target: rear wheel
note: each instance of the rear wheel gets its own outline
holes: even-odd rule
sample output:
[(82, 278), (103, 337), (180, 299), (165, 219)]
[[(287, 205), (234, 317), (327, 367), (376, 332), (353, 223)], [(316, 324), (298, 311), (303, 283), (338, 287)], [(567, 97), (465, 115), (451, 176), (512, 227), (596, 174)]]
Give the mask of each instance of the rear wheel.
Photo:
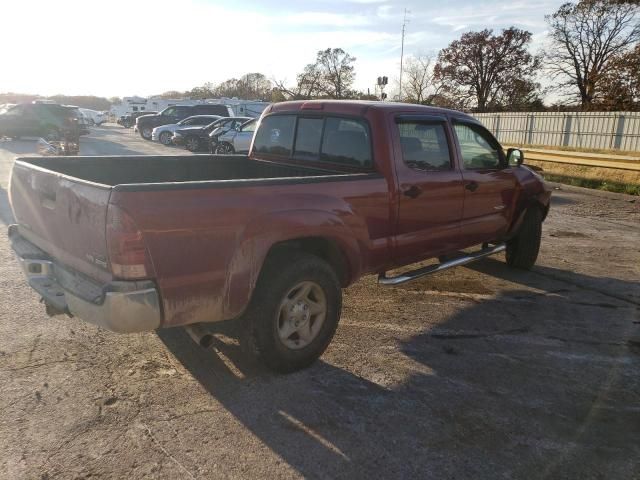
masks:
[(167, 131), (160, 133), (159, 139), (160, 143), (164, 145), (170, 145), (171, 143), (172, 133)]
[(245, 349), (273, 370), (284, 373), (291, 372), (307, 367), (320, 357), (329, 344), (336, 330), (340, 315), (342, 298), (341, 286), (335, 273), (328, 263), (318, 257), (307, 253), (286, 251), (272, 255), (266, 260), (250, 305), (243, 317), (244, 327), (242, 342)]
[(216, 146), (215, 153), (218, 154), (231, 154), (235, 153), (234, 147), (229, 143), (227, 142), (221, 142)]
[(534, 207), (527, 210), (521, 226), (516, 236), (507, 242), (506, 259), (508, 265), (512, 267), (528, 270), (532, 268), (536, 261), (538, 255), (541, 242), (541, 238), (543, 214), (540, 208)]

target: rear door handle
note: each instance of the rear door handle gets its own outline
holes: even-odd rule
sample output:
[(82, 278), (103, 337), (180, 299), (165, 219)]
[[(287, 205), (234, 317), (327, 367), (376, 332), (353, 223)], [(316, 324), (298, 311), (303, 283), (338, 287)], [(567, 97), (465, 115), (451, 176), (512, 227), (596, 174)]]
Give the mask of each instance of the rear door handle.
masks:
[(403, 194), (408, 197), (412, 198), (416, 198), (417, 197), (422, 193), (422, 189), (416, 185), (412, 185), (411, 187), (403, 191)]
[(469, 181), (465, 186), (466, 189), (472, 192), (474, 192), (479, 186), (479, 184), (478, 183), (474, 181)]

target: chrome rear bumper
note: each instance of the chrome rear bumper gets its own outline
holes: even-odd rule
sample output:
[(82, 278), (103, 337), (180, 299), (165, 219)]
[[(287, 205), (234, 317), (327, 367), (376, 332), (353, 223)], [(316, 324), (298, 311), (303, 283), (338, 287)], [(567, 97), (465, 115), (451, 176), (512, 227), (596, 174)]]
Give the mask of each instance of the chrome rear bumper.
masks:
[(50, 311), (69, 314), (106, 329), (121, 333), (130, 333), (155, 330), (160, 327), (162, 317), (158, 292), (152, 281), (114, 281), (101, 285), (81, 274), (58, 265), (43, 251), (19, 235), (16, 226), (9, 226), (9, 236), (13, 249), (19, 260), (29, 284), (42, 298)]

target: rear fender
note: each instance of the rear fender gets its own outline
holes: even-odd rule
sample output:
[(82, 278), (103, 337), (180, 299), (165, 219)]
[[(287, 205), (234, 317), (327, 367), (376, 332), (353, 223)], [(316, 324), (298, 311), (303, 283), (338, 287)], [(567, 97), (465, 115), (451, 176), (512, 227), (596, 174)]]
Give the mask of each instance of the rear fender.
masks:
[(360, 276), (362, 261), (362, 250), (360, 241), (356, 233), (361, 227), (356, 216), (352, 214), (345, 218), (329, 211), (309, 210), (300, 210), (279, 212), (265, 216), (250, 222), (244, 230), (238, 242), (238, 247), (228, 265), (224, 296), (224, 318), (232, 318), (241, 314), (249, 303), (264, 262), (271, 249), (277, 244), (303, 238), (322, 238), (335, 242), (347, 263), (348, 283)]

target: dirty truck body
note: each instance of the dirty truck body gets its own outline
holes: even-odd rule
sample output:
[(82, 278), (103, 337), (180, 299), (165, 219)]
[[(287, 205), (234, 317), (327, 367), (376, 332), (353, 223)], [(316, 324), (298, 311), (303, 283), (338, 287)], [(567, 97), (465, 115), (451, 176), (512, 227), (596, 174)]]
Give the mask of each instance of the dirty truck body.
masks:
[[(366, 274), (381, 273), (381, 283), (394, 283), (385, 271), (431, 258), (442, 258), (469, 247), (482, 244), (481, 254), (507, 249), (509, 264), (529, 269), (539, 247), (539, 224), (548, 212), (550, 192), (538, 175), (521, 164), (520, 151), (505, 153), (494, 138), (475, 119), (455, 111), (400, 104), (318, 101), (277, 103), (264, 111), (249, 156), (229, 155), (17, 158), (12, 173), (10, 197), (17, 224), (8, 229), (12, 244), (32, 287), (42, 296), (50, 314), (67, 313), (120, 333), (248, 318), (249, 346), (273, 368), (284, 371), (304, 367), (321, 354), (333, 335), (340, 311), (340, 290)], [(287, 324), (305, 324), (307, 330), (287, 336)], [(300, 280), (301, 289), (283, 283)], [(412, 279), (412, 272), (395, 280)]]

